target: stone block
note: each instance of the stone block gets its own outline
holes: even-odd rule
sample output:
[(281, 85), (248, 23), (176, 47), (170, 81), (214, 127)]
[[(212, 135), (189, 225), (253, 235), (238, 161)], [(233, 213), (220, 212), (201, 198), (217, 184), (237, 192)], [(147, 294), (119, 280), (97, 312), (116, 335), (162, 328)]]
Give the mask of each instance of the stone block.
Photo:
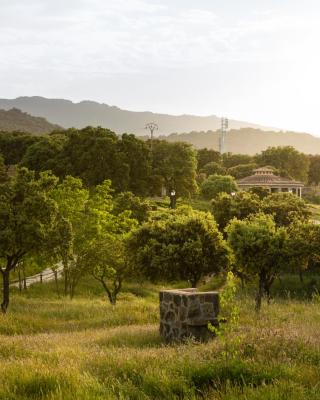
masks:
[(202, 293), (193, 288), (190, 289), (172, 290), (163, 291), (159, 293), (160, 307), (160, 334), (164, 337), (167, 342), (182, 340), (191, 337), (197, 340), (204, 341), (213, 336), (207, 327), (209, 321), (217, 326), (219, 307), (219, 294), (216, 292), (208, 292)]

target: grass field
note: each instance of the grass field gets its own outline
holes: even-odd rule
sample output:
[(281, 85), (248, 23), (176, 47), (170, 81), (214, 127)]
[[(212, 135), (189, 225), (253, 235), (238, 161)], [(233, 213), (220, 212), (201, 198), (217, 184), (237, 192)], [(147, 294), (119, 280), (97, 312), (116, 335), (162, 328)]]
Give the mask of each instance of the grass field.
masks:
[[(269, 306), (264, 305), (259, 317), (253, 312), (254, 304), (251, 290), (247, 289), (239, 293), (237, 300), (240, 310), (240, 323), (224, 338), (216, 338), (207, 344), (199, 344), (190, 342), (178, 345), (164, 345), (158, 334), (158, 286), (149, 285), (128, 285), (115, 308), (110, 306), (104, 298), (100, 288), (90, 281), (78, 289), (82, 294), (71, 301), (57, 296), (51, 284), (36, 285), (23, 294), (14, 293), (8, 315), (0, 317), (0, 399), (12, 400), (29, 399), (89, 400), (100, 399), (287, 399), (299, 400), (320, 399), (320, 303), (318, 295), (311, 297), (308, 291), (310, 278), (306, 277), (303, 288), (296, 278), (286, 279), (283, 288), (277, 281), (275, 299)], [(234, 342), (234, 338), (240, 338), (237, 347), (230, 352), (225, 352)]]

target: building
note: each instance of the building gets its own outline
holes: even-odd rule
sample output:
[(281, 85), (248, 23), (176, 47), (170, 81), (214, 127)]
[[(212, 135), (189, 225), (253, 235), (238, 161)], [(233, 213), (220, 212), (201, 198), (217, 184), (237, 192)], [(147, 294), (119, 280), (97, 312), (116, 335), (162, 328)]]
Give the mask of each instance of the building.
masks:
[(237, 181), (238, 187), (243, 190), (248, 190), (254, 187), (261, 187), (269, 189), (271, 193), (280, 192), (290, 192), (295, 194), (301, 198), (302, 193), (302, 189), (304, 186), (302, 182), (296, 181), (286, 178), (275, 175), (273, 169), (269, 167), (263, 167), (254, 170), (254, 175), (249, 176), (244, 178)]

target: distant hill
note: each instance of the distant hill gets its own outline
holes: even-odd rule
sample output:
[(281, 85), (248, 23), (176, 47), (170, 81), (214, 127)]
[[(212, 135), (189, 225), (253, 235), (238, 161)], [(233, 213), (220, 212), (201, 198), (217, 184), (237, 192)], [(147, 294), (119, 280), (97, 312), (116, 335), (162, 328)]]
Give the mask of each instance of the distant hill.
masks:
[[(200, 116), (186, 115), (175, 116), (164, 114), (158, 114), (150, 112), (136, 112), (123, 110), (116, 107), (89, 101), (83, 101), (79, 103), (74, 103), (68, 100), (58, 99), (49, 99), (41, 97), (20, 97), (12, 100), (4, 99), (0, 99), (0, 109), (8, 110), (14, 107), (35, 116), (43, 117), (52, 123), (57, 124), (65, 128), (75, 127), (82, 128), (89, 125), (106, 127), (119, 134), (126, 133), (133, 133), (140, 136), (147, 134), (144, 128), (147, 122), (156, 122), (159, 126), (159, 134), (167, 135), (173, 132), (184, 133), (182, 132), (215, 130), (219, 128), (220, 124), (220, 118), (214, 115), (204, 117)], [(230, 120), (230, 127), (236, 129), (248, 127), (264, 129), (268, 129), (256, 124), (234, 120)]]
[(61, 128), (60, 126), (49, 123), (45, 118), (32, 116), (15, 108), (13, 108), (7, 111), (0, 109), (0, 131), (7, 131), (9, 132), (14, 131), (18, 131), (30, 133), (35, 134), (45, 134)]
[[(59, 125), (65, 128), (73, 127), (80, 128), (90, 125), (95, 126), (102, 126), (110, 129), (119, 134), (126, 132), (135, 134), (139, 136), (146, 136), (145, 124), (154, 120), (159, 126), (159, 130), (155, 133), (169, 141), (184, 141), (192, 144), (197, 148), (212, 148), (218, 150), (220, 119), (215, 115), (205, 117), (186, 115), (177, 116), (147, 112), (135, 112), (123, 110), (119, 108), (89, 101), (83, 101), (79, 103), (74, 103), (68, 100), (58, 99), (48, 99), (40, 97), (21, 97), (11, 100), (0, 98), (0, 130), (19, 130), (36, 134), (43, 133), (48, 133), (55, 129), (59, 129)], [(304, 133), (278, 131), (278, 130), (240, 121), (230, 120), (230, 129), (227, 136), (226, 147), (228, 152), (247, 154), (255, 154), (271, 146), (281, 146), (290, 145), (302, 152), (310, 154), (320, 154), (320, 138)], [(6, 112), (1, 109), (10, 110)]]
[[(289, 145), (306, 154), (320, 154), (320, 138), (306, 133), (300, 133), (287, 131), (285, 132), (281, 131), (277, 132), (271, 131), (264, 131), (257, 129), (247, 128), (243, 128), (237, 130), (233, 129), (227, 132), (226, 147), (226, 151), (234, 153), (248, 154), (252, 155), (262, 151), (271, 146), (287, 146)], [(164, 138), (171, 142), (181, 141), (191, 143), (197, 148), (205, 148), (205, 147), (217, 150), (219, 149), (219, 131), (209, 131), (205, 132), (193, 132), (181, 134), (172, 134)]]

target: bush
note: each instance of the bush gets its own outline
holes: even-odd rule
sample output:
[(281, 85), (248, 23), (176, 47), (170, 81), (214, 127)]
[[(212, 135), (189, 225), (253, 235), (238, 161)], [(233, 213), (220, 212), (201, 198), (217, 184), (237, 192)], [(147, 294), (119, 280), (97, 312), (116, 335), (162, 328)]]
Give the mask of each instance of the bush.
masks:
[(215, 198), (219, 193), (224, 192), (229, 194), (237, 191), (237, 186), (234, 178), (228, 175), (224, 176), (220, 175), (211, 175), (202, 183), (201, 188), (201, 193), (204, 198), (209, 199)]

